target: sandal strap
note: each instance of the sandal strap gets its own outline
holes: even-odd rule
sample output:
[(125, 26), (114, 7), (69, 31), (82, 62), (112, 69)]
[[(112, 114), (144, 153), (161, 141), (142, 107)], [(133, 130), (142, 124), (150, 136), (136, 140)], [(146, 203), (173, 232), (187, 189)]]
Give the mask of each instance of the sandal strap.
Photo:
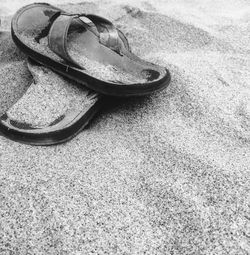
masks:
[[(86, 29), (87, 29), (93, 33), (98, 37), (100, 43), (106, 46), (120, 54), (121, 47), (121, 43), (119, 39), (119, 35), (114, 25), (109, 21), (101, 17), (95, 15), (77, 14), (69, 14), (63, 13), (52, 23), (48, 37), (48, 44), (51, 50), (65, 60), (71, 63), (77, 67), (83, 69), (70, 55), (67, 48), (67, 40), (69, 28), (71, 23), (72, 23), (73, 19), (77, 19), (81, 21), (80, 24)], [(101, 21), (102, 26), (99, 25)], [(100, 30), (98, 32), (97, 26)]]
[[(120, 53), (122, 46), (119, 38), (120, 38), (117, 30), (113, 23), (106, 19), (96, 15), (88, 14), (85, 16), (90, 19), (99, 29), (100, 37), (99, 42), (104, 45), (115, 51), (120, 54)], [(102, 26), (99, 25), (102, 24)]]
[[(78, 63), (72, 59), (72, 58), (69, 54), (67, 46), (67, 40), (69, 28), (71, 23), (72, 23), (73, 19), (78, 18), (78, 15), (69, 15), (62, 13), (53, 23), (51, 26), (48, 37), (48, 44), (51, 50), (65, 60), (68, 61), (74, 65), (79, 68), (80, 67)], [(82, 21), (82, 24), (86, 29), (89, 25), (87, 23), (83, 22)], [(92, 26), (91, 25), (89, 30), (93, 31), (91, 30)]]

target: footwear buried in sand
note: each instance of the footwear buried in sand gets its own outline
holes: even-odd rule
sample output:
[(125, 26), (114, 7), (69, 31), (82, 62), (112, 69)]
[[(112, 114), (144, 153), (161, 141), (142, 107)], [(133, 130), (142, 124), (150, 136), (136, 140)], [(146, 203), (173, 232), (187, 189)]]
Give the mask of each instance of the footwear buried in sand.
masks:
[(109, 21), (99, 16), (86, 14), (69, 14), (60, 9), (50, 5), (40, 3), (26, 6), (19, 10), (14, 16), (12, 20), (12, 37), (17, 46), (29, 56), (38, 62), (71, 79), (83, 84), (93, 90), (103, 94), (115, 96), (132, 96), (145, 95), (164, 88), (170, 83), (170, 74), (166, 68), (147, 62), (134, 55), (129, 48), (128, 42), (124, 34), (120, 31)]
[(36, 145), (50, 145), (64, 142), (69, 140), (81, 131), (88, 123), (94, 115), (100, 108), (103, 104), (103, 97), (81, 86), (74, 82), (69, 81), (47, 68), (42, 66), (31, 60), (28, 60), (28, 67), (33, 77), (33, 82), (25, 94), (4, 114), (0, 117), (0, 132), (8, 138), (25, 143)]

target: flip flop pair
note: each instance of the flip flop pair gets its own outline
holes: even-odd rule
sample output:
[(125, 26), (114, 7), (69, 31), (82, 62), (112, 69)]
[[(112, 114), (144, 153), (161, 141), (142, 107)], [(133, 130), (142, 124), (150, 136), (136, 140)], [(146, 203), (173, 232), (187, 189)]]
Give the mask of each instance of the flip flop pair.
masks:
[(147, 95), (153, 92), (161, 90), (167, 87), (170, 81), (170, 73), (166, 68), (156, 65), (141, 59), (132, 53), (128, 41), (123, 33), (113, 25), (110, 21), (99, 16), (88, 14), (71, 14), (49, 4), (40, 3), (26, 6), (20, 9), (13, 17), (11, 28), (12, 37), (16, 45), (29, 57), (33, 60), (29, 65), (31, 66), (37, 63), (54, 71), (67, 79), (82, 85), (84, 89), (88, 88), (92, 91), (91, 96), (95, 95), (95, 100), (88, 110), (81, 111), (80, 107), (72, 116), (72, 111), (66, 112), (56, 120), (41, 127), (35, 127), (30, 123), (17, 123), (6, 114), (0, 119), (0, 131), (9, 136), (13, 139), (38, 145), (59, 143), (70, 139), (76, 134), (82, 130), (85, 125), (100, 108), (104, 103), (105, 99), (105, 95), (122, 97)]

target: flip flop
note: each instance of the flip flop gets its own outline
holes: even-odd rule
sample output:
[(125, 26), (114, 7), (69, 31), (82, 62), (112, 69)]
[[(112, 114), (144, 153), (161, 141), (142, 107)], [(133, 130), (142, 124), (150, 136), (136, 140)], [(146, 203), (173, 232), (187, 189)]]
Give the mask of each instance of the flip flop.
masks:
[(165, 68), (142, 60), (131, 52), (125, 35), (119, 30), (109, 21), (99, 16), (87, 14), (69, 14), (58, 8), (48, 4), (39, 3), (28, 5), (22, 8), (14, 15), (11, 26), (13, 39), (17, 46), (27, 55), (43, 65), (50, 68), (64, 76), (80, 83), (97, 92), (108, 95), (115, 96), (137, 96), (149, 94), (167, 87), (170, 81), (170, 72)]
[(72, 81), (69, 81), (45, 67), (38, 64), (32, 60), (28, 60), (28, 67), (33, 77), (33, 82), (24, 95), (5, 113), (0, 118), (0, 133), (10, 139), (24, 143), (35, 145), (51, 145), (65, 142), (71, 139), (79, 133), (89, 122), (97, 112), (104, 105), (104, 97), (81, 86)]

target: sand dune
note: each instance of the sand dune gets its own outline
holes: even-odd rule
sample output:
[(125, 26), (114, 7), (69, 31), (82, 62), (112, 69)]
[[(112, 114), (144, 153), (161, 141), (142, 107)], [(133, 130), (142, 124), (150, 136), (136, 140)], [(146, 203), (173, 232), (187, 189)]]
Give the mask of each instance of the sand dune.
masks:
[[(250, 166), (250, 3), (243, 0), (231, 1), (190, 1), (137, 1), (95, 1), (78, 4), (64, 4), (63, 8), (72, 12), (91, 12), (110, 18), (127, 36), (134, 52), (149, 61), (166, 66), (172, 74), (172, 82), (168, 89), (148, 97), (114, 101), (95, 118), (88, 128), (71, 141), (63, 145), (51, 147), (34, 147), (16, 143), (0, 136), (0, 251), (4, 254), (191, 254), (250, 254), (250, 183), (249, 178)], [(25, 58), (15, 47), (11, 41), (9, 32), (0, 34), (0, 106), (1, 114), (17, 101), (32, 82), (25, 63)], [(4, 29), (8, 30), (10, 17), (3, 18)]]

